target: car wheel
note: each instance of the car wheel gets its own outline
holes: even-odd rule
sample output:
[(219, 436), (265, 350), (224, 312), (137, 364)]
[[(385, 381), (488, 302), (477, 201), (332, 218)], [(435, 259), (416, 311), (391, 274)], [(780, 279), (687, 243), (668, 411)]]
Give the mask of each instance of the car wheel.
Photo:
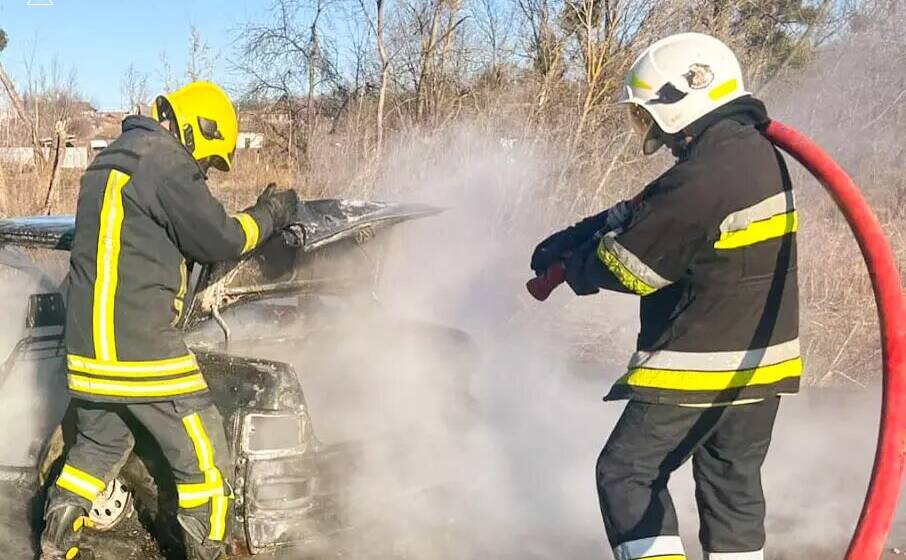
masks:
[[(104, 492), (100, 494), (92, 505), (89, 516), (94, 523), (94, 528), (100, 531), (111, 530), (130, 517), (137, 507), (150, 518), (155, 518), (158, 507), (157, 499), (158, 493), (154, 479), (141, 459), (133, 453), (126, 461), (117, 478), (108, 485)], [(39, 489), (46, 490), (60, 472), (63, 461), (63, 454), (66, 444), (63, 427), (57, 427), (45, 443), (39, 457), (37, 478)]]
[(102, 532), (111, 530), (115, 528), (131, 516), (134, 511), (133, 500), (133, 495), (130, 489), (119, 477), (110, 482), (104, 492), (100, 493), (92, 504), (88, 515), (92, 523), (92, 528)]

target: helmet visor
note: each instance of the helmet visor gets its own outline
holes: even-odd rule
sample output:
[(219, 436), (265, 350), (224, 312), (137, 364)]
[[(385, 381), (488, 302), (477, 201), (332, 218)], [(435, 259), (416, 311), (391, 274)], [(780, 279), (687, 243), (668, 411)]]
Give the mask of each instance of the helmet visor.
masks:
[(644, 155), (648, 156), (653, 154), (659, 150), (664, 143), (663, 138), (663, 134), (647, 110), (636, 104), (627, 104), (627, 117), (633, 130), (642, 138), (642, 150)]
[(168, 122), (170, 132), (179, 137), (179, 124), (171, 104), (164, 96), (158, 96), (155, 101), (155, 117), (158, 122)]
[(643, 138), (646, 136), (654, 124), (654, 122), (650, 114), (645, 109), (633, 103), (627, 105), (627, 117), (633, 130)]

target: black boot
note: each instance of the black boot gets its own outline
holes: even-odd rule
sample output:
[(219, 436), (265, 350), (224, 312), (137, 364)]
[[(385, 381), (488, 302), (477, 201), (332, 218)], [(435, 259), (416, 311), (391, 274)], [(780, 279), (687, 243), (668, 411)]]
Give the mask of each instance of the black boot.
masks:
[(186, 553), (187, 560), (227, 560), (225, 543), (218, 541), (211, 541), (205, 537), (206, 528), (198, 519), (184, 515), (178, 515), (178, 520), (183, 530), (183, 537)]
[(226, 560), (226, 555), (225, 546), (221, 543), (217, 543), (209, 542), (206, 544), (195, 542), (186, 542), (187, 560)]
[(45, 527), (41, 537), (41, 553), (40, 560), (72, 560), (77, 559), (84, 560), (89, 556), (79, 549), (81, 531), (87, 521), (86, 512), (81, 506), (69, 504), (62, 504), (49, 508), (45, 515)]

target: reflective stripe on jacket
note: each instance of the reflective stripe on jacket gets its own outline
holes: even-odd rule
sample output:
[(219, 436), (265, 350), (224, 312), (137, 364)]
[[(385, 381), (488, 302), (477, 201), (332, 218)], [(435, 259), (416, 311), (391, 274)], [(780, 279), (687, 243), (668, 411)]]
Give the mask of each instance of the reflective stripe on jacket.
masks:
[(235, 258), (259, 245), (272, 231), (272, 218), (265, 212), (251, 211), (230, 217), (209, 191), (203, 173), (188, 151), (156, 121), (143, 117), (128, 117), (123, 123), (123, 134), (97, 157), (83, 175), (78, 200), (67, 297), (66, 340), (70, 391), (81, 398), (96, 401), (153, 401), (207, 391), (207, 386), (193, 355), (187, 349), (176, 326), (184, 308), (188, 279), (187, 262), (209, 263)]
[(796, 270), (796, 233), (798, 222), (788, 171), (779, 153), (746, 118), (723, 118), (705, 129), (675, 166), (645, 188), (635, 215), (625, 230), (604, 234), (593, 255), (588, 255), (582, 276), (595, 286), (631, 292), (641, 296), (638, 346), (625, 374), (613, 387), (606, 399), (628, 398), (647, 402), (698, 405), (728, 404), (798, 391), (802, 363), (798, 339), (798, 288)]

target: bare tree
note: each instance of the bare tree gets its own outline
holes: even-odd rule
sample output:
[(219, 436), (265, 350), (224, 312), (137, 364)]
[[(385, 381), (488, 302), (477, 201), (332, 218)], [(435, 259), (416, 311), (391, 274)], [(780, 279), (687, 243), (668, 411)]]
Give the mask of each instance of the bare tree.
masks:
[(60, 177), (62, 169), (63, 160), (65, 156), (67, 131), (65, 122), (60, 120), (55, 123), (54, 136), (51, 153), (52, 155), (50, 165), (49, 178), (43, 205), (42, 212), (45, 215), (51, 215), (55, 204), (58, 203)]
[[(0, 62), (0, 80), (15, 111), (18, 117), (25, 125), (28, 130), (34, 151), (35, 155), (36, 161), (43, 163), (45, 158), (38, 139), (36, 124), (32, 121), (27, 112), (25, 106), (17, 92), (14, 84)], [(5, 31), (0, 28), (0, 54), (5, 49), (8, 43), (8, 38)]]
[(209, 79), (213, 76), (219, 57), (217, 53), (202, 37), (200, 32), (196, 26), (192, 25), (190, 28), (186, 67), (185, 73), (187, 80), (191, 82), (200, 80)]
[(523, 33), (526, 53), (531, 61), (533, 70), (540, 76), (542, 81), (532, 110), (526, 120), (526, 125), (531, 126), (535, 119), (535, 115), (544, 110), (553, 83), (564, 75), (563, 54), (566, 42), (559, 32), (555, 22), (557, 21), (556, 6), (551, 0), (515, 0), (518, 13), (522, 16), (522, 21), (525, 26)]
[(134, 63), (130, 63), (126, 71), (121, 78), (120, 88), (124, 106), (128, 108), (127, 110), (136, 114), (142, 114), (144, 108), (148, 102), (148, 77), (146, 73), (139, 72), (135, 67)]
[(585, 92), (580, 110), (580, 117), (576, 126), (572, 143), (573, 147), (584, 132), (588, 117), (593, 110), (612, 95), (622, 81), (625, 68), (631, 60), (629, 49), (634, 35), (645, 28), (648, 20), (659, 6), (658, 0), (567, 0), (563, 19), (564, 25), (574, 38), (583, 76)]
[(75, 70), (71, 68), (66, 72), (62, 69), (58, 60), (55, 56), (48, 67), (36, 63), (33, 58), (26, 61), (26, 92), (24, 96), (24, 103), (27, 109), (31, 114), (39, 137), (50, 138), (54, 137), (57, 121), (67, 121), (72, 117), (73, 109), (80, 101)]
[(270, 106), (276, 112), (281, 112), (288, 117), (287, 125), (268, 123), (283, 145), (292, 161), (300, 151), (304, 161), (308, 156), (316, 126), (319, 107), (317, 102), (319, 94), (342, 90), (348, 91), (346, 81), (337, 69), (335, 48), (332, 42), (323, 37), (320, 30), (326, 24), (330, 14), (330, 0), (275, 0), (267, 21), (246, 24), (240, 33), (240, 47), (241, 59), (237, 68), (250, 79), (246, 95)]
[(505, 56), (503, 51), (507, 49), (513, 29), (511, 23), (514, 16), (511, 3), (494, 0), (475, 0), (471, 6), (472, 18), (490, 52), (488, 64), (493, 69), (498, 68), (504, 61)]
[(307, 138), (311, 139), (316, 125), (315, 97), (319, 79), (318, 69), (324, 67), (322, 47), (319, 32), (319, 26), (327, 5), (327, 0), (314, 0), (313, 6), (314, 12), (309, 26), (308, 49), (308, 81), (306, 110)]
[(460, 15), (462, 5), (460, 0), (411, 0), (404, 6), (408, 16), (408, 27), (415, 31), (418, 43), (417, 56), (410, 61), (410, 71), (413, 78), (417, 122), (426, 122), (436, 116), (444, 94), (442, 81), (450, 45), (457, 31), (466, 19)]
[(159, 57), (159, 65), (156, 73), (156, 77), (162, 86), (164, 91), (169, 92), (175, 90), (177, 86), (172, 67), (167, 54), (165, 50), (160, 52)]
[(390, 69), (390, 63), (384, 40), (386, 16), (385, 10), (386, 6), (386, 0), (376, 0), (376, 14), (375, 37), (380, 73), (376, 114), (376, 151), (379, 157), (382, 153), (383, 145), (384, 123), (384, 112)]
[(379, 158), (383, 150), (384, 126), (384, 115), (391, 68), (391, 58), (388, 52), (386, 41), (387, 11), (387, 0), (374, 0), (374, 14), (371, 13), (370, 4), (366, 4), (365, 0), (358, 0), (361, 11), (367, 21), (374, 38), (378, 69), (378, 88), (377, 103), (375, 113), (375, 151)]

